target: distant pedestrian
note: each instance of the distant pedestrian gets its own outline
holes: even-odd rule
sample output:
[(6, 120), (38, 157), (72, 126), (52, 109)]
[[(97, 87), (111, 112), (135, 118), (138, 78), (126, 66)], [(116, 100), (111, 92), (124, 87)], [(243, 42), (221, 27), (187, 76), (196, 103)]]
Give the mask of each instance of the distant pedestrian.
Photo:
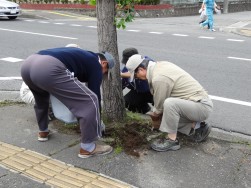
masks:
[[(149, 87), (147, 81), (143, 80), (135, 79), (135, 81), (131, 83), (130, 78), (131, 74), (130, 73), (126, 67), (124, 67), (121, 72), (122, 82), (122, 87), (123, 89), (127, 88), (131, 90), (124, 96), (125, 101), (125, 105), (128, 110), (134, 112), (142, 113), (144, 114), (148, 112), (151, 108), (148, 103), (153, 104), (153, 97), (151, 93), (150, 92)], [(122, 64), (126, 65), (127, 62), (129, 58), (133, 55), (138, 54), (138, 50), (135, 48), (127, 48), (123, 51), (122, 56)], [(149, 58), (150, 61), (150, 57), (145, 57)]]
[(189, 74), (179, 67), (167, 61), (160, 61), (154, 62), (146, 59), (140, 55), (133, 55), (128, 61), (126, 65), (132, 76), (139, 79), (148, 81), (150, 88), (151, 93), (152, 91), (154, 102), (154, 108), (150, 115), (156, 119), (163, 114), (159, 130), (166, 133), (165, 138), (155, 140), (151, 145), (152, 149), (159, 151), (178, 150), (180, 146), (177, 136), (178, 131), (193, 138), (195, 142), (200, 142), (206, 139), (210, 132), (210, 127), (204, 122), (209, 116), (213, 108), (213, 104), (204, 88)]
[[(109, 69), (113, 68), (115, 62), (113, 56), (107, 52), (101, 53), (95, 53), (90, 51), (86, 51), (75, 47), (60, 47), (62, 48), (57, 48), (42, 50), (28, 57), (21, 66), (21, 76), (32, 92), (35, 99), (35, 105), (34, 107), (39, 128), (38, 141), (47, 141), (49, 136), (48, 121), (48, 117), (49, 97), (51, 93), (54, 96), (66, 106), (74, 115), (79, 121), (81, 132), (81, 144), (80, 151), (78, 155), (81, 158), (85, 158), (96, 155), (102, 155), (110, 153), (112, 151), (112, 147), (108, 145), (104, 145), (96, 144), (94, 141), (101, 137), (101, 125), (100, 114), (101, 102), (100, 87), (102, 82), (103, 74), (108, 73)], [(88, 87), (84, 84), (80, 82), (84, 82), (88, 83)]]
[(202, 8), (200, 9), (204, 10), (202, 9), (206, 9), (206, 13), (207, 19), (202, 23), (200, 25), (202, 28), (207, 25), (209, 26), (209, 30), (211, 31), (215, 31), (215, 29), (213, 27), (214, 22), (213, 15), (214, 8), (216, 7), (215, 0), (204, 0), (202, 4)]

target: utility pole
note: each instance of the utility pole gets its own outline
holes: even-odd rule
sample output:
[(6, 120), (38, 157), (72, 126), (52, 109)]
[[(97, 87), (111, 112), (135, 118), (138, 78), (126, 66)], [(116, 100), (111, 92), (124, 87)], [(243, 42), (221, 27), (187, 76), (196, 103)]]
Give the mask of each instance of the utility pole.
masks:
[(223, 5), (223, 13), (226, 14), (228, 13), (228, 8), (229, 0), (224, 0)]

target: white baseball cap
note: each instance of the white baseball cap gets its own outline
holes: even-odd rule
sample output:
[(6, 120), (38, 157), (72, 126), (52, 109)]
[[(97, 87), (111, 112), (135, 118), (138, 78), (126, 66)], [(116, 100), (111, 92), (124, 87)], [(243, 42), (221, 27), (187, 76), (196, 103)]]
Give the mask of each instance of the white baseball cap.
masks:
[(130, 81), (133, 81), (134, 79), (135, 69), (143, 62), (145, 58), (142, 55), (136, 54), (132, 56), (131, 56), (128, 60), (126, 64), (126, 67), (130, 73), (131, 74)]

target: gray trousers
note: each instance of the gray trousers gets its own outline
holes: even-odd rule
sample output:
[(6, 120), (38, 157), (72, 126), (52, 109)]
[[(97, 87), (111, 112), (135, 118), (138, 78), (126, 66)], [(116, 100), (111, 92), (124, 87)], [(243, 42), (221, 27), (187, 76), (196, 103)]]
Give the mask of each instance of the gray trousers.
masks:
[(192, 126), (194, 122), (200, 122), (206, 120), (209, 116), (213, 108), (213, 104), (210, 98), (205, 98), (198, 102), (191, 101), (177, 98), (167, 98), (164, 102), (164, 108), (163, 115), (160, 127), (160, 131), (165, 132), (172, 134), (176, 134), (178, 131), (184, 134), (189, 135)]
[(49, 100), (50, 94), (54, 95), (57, 99), (61, 101), (74, 115), (78, 120), (80, 125), (81, 133), (81, 143), (89, 143), (94, 141), (101, 136), (100, 118), (99, 103), (97, 96), (87, 87), (83, 84), (76, 78), (72, 74), (65, 66), (62, 62), (55, 58), (50, 56), (44, 55), (33, 54), (26, 59), (22, 65), (21, 70), (21, 75), (24, 81), (28, 86), (32, 92), (35, 99), (35, 103), (34, 107), (37, 120), (40, 131), (45, 131), (48, 127), (48, 114)]

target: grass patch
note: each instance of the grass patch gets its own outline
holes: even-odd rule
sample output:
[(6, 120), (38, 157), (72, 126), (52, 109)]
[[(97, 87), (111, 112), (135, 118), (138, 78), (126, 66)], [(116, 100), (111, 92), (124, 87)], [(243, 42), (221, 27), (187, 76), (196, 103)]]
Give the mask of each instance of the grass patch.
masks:
[(23, 102), (13, 101), (7, 100), (3, 100), (5, 101), (0, 101), (0, 107), (10, 106), (17, 105), (22, 105), (26, 104)]
[(55, 120), (52, 120), (53, 128), (58, 129), (56, 130), (60, 133), (72, 135), (81, 133), (80, 132), (80, 129), (79, 124), (75, 123), (69, 124), (67, 124), (57, 119), (53, 119)]

